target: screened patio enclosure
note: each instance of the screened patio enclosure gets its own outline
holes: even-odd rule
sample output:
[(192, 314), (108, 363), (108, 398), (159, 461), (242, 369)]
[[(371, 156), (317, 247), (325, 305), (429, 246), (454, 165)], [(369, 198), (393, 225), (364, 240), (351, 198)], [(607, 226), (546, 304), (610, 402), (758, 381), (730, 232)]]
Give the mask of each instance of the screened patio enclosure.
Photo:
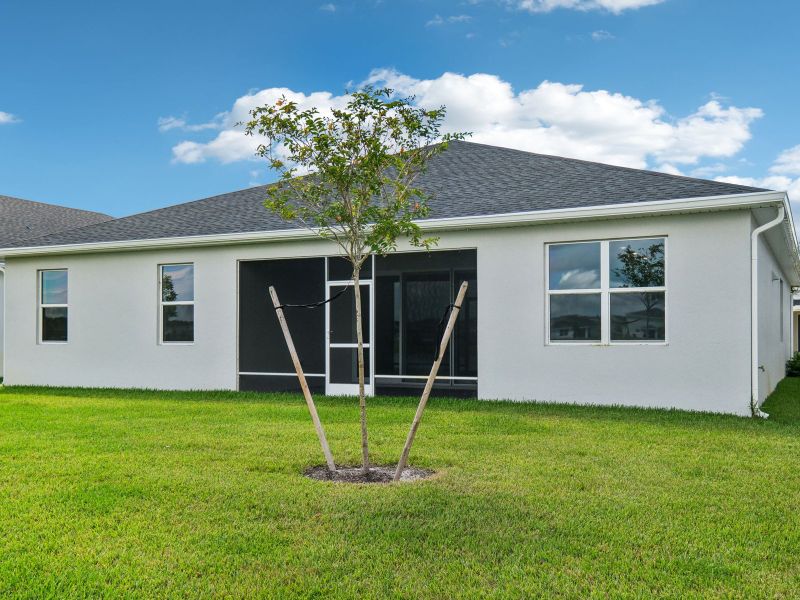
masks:
[[(370, 259), (361, 273), (362, 323), (364, 336), (365, 384), (369, 394), (392, 395), (417, 395), (424, 385), (444, 330), (442, 320), (462, 281), (469, 281), (469, 288), (432, 393), (453, 396), (477, 396), (477, 274), (475, 250), (444, 251), (399, 253)], [(310, 387), (314, 392), (338, 395), (357, 393), (357, 362), (355, 300), (350, 264), (340, 257), (306, 258), (239, 261), (239, 389), (254, 391), (299, 391), (299, 384), (268, 293), (268, 286), (275, 286), (282, 304), (304, 304), (335, 297), (332, 301), (316, 309), (286, 308), (286, 318)]]

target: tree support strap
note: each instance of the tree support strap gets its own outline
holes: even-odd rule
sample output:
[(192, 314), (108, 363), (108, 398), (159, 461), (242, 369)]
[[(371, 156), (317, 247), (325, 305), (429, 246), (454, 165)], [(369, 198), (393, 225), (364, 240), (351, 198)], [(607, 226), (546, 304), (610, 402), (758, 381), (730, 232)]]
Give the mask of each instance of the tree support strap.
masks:
[(440, 353), (441, 349), (440, 341), (444, 332), (446, 322), (451, 310), (456, 309), (460, 311), (461, 305), (452, 303), (447, 305), (441, 318), (437, 326), (437, 329), (435, 342), (434, 361), (441, 359)]
[(283, 304), (274, 307), (275, 310), (289, 308), (295, 308), (314, 309), (320, 307), (337, 299), (348, 290), (350, 286), (348, 285), (334, 295), (327, 299), (312, 303), (302, 304)]

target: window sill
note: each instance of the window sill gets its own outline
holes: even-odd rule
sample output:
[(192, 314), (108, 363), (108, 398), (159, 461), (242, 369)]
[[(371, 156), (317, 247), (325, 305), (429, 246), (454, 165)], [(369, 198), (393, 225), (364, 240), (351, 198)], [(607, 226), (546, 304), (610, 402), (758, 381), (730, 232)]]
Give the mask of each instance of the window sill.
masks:
[(598, 342), (545, 342), (545, 346), (564, 347), (572, 347), (576, 346), (587, 347), (615, 347), (638, 346), (667, 346), (670, 344), (666, 341), (655, 341), (651, 342), (643, 341), (620, 342), (622, 341), (606, 343)]

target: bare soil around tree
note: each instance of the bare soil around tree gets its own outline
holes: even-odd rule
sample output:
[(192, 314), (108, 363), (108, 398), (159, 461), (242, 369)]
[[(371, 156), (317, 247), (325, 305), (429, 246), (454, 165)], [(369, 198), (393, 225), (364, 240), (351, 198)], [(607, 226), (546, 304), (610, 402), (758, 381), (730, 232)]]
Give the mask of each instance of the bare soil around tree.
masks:
[[(335, 472), (329, 471), (326, 465), (318, 465), (307, 468), (304, 474), (308, 477), (315, 480), (357, 484), (387, 484), (392, 482), (397, 465), (373, 465), (366, 474), (362, 472), (361, 466), (339, 466)], [(412, 482), (427, 479), (435, 475), (435, 471), (413, 467), (406, 467), (401, 475), (400, 482)]]

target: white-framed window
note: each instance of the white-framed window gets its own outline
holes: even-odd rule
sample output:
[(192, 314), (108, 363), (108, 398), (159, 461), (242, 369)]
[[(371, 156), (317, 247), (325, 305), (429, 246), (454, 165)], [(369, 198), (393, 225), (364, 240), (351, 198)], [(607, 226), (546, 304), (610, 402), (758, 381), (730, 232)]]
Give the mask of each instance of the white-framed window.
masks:
[(160, 288), (159, 293), (160, 303), (159, 318), (160, 342), (164, 344), (185, 344), (194, 342), (194, 263), (159, 264), (159, 276)]
[(593, 344), (666, 343), (666, 236), (653, 237), (546, 244), (546, 338), (548, 344)]
[(38, 330), (40, 343), (66, 343), (68, 339), (68, 316), (69, 312), (68, 295), (68, 269), (51, 269), (38, 271)]

